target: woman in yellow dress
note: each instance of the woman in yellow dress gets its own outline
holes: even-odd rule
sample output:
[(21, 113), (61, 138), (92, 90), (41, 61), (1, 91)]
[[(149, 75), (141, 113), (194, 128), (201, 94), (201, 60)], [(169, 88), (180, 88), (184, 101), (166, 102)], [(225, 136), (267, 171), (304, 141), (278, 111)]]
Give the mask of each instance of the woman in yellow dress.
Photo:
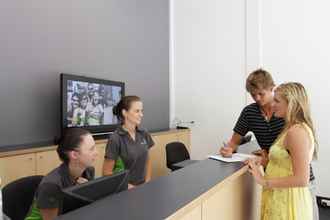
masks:
[(263, 186), (261, 210), (261, 220), (309, 220), (313, 219), (313, 207), (311, 194), (308, 187), (309, 181), (309, 169), (312, 159), (317, 158), (317, 143), (313, 123), (311, 119), (308, 98), (305, 88), (299, 83), (286, 83), (281, 85), (275, 90), (274, 105), (274, 111), (276, 116), (285, 118), (285, 128), (271, 147), (269, 153), (269, 158), (264, 177), (259, 167), (259, 163), (258, 159), (250, 160), (248, 162), (250, 172), (255, 178), (256, 182)]

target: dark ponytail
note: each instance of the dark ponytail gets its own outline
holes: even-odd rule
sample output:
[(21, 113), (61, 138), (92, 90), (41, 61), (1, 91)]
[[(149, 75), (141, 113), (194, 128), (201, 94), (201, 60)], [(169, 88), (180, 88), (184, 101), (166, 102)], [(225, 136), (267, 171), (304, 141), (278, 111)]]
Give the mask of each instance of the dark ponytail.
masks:
[(129, 110), (131, 107), (131, 103), (141, 101), (140, 97), (136, 96), (124, 96), (118, 103), (117, 105), (113, 107), (113, 113), (122, 124), (124, 121), (124, 117), (122, 113), (122, 110), (130, 111)]
[(58, 144), (57, 151), (59, 158), (66, 164), (70, 163), (69, 162), (69, 158), (67, 153), (76, 149), (79, 148), (80, 145), (82, 141), (83, 136), (90, 134), (90, 132), (86, 130), (79, 128), (68, 128), (63, 132), (63, 136), (58, 140), (56, 140), (57, 144)]

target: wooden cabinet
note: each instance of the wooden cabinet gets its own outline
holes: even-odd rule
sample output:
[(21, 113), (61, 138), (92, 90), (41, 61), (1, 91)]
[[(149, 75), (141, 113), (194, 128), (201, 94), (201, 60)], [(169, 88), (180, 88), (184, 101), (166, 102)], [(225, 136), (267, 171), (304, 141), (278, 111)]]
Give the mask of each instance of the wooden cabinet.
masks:
[(151, 149), (150, 151), (150, 155), (152, 166), (152, 177), (153, 179), (157, 177), (166, 175), (171, 171), (167, 168), (166, 163), (166, 153), (165, 148), (166, 144), (171, 142), (175, 140), (174, 136), (171, 134), (168, 134), (164, 135), (158, 135), (152, 136), (153, 140), (154, 140), (155, 144)]
[(102, 176), (103, 166), (105, 151), (106, 143), (102, 144), (97, 144), (96, 146), (98, 151), (98, 155), (97, 160), (96, 160), (94, 165), (95, 169), (95, 176), (98, 177)]
[(18, 155), (9, 157), (5, 157), (0, 159), (0, 174), (2, 183), (0, 184), (3, 186), (12, 181), (17, 179), (19, 177), (23, 177), (27, 176), (36, 175), (36, 160), (35, 155), (36, 154), (32, 153), (30, 154)]
[(166, 146), (167, 144), (172, 142), (177, 141), (184, 143), (187, 148), (187, 149), (190, 153), (190, 130), (176, 130), (176, 131), (172, 133), (162, 134), (163, 135), (156, 134), (152, 135), (152, 137), (156, 145), (152, 148), (150, 152), (152, 164), (152, 178), (156, 178), (157, 177), (166, 175), (170, 173), (170, 171), (167, 167), (166, 162)]
[[(27, 176), (36, 175), (45, 175), (58, 166), (61, 162), (56, 151), (56, 146), (48, 146), (41, 148), (34, 148), (18, 151), (6, 152), (0, 153), (0, 176), (2, 180), (2, 186), (16, 179)], [(190, 152), (190, 130), (171, 130), (162, 132), (151, 133), (153, 139), (155, 143), (155, 146), (151, 148), (150, 154), (152, 163), (152, 177), (153, 179), (157, 177), (167, 175), (170, 171), (166, 165), (166, 158), (165, 145), (174, 141), (180, 141), (184, 143)], [(98, 152), (98, 157), (95, 164), (96, 177), (102, 176), (104, 157), (107, 140), (97, 140), (96, 145)]]
[(49, 173), (52, 170), (61, 164), (61, 160), (60, 160), (56, 151), (57, 150), (52, 150), (50, 151), (40, 152), (36, 153), (36, 173), (39, 175), (45, 175)]
[(248, 168), (244, 166), (243, 168), (234, 173), (193, 200), (167, 218), (165, 220), (187, 220), (185, 219), (194, 220), (219, 220), (217, 219), (233, 220), (260, 219), (260, 208), (262, 187), (256, 183), (253, 177), (247, 172)]
[(197, 200), (193, 201), (185, 207), (184, 207), (180, 209), (172, 215), (169, 217), (165, 219), (168, 220), (202, 220), (202, 201), (200, 200)]
[(191, 152), (191, 148), (190, 144), (191, 146), (190, 137), (190, 130), (183, 130), (181, 131), (176, 133), (176, 135), (177, 141), (182, 142), (186, 147), (190, 154)]

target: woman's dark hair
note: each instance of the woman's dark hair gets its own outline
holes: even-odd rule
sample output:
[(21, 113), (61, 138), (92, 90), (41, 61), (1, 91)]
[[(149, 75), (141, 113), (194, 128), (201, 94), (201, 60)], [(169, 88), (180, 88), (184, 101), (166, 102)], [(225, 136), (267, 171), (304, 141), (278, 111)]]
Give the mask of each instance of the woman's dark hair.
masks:
[(113, 114), (117, 117), (119, 121), (123, 122), (124, 121), (124, 117), (122, 113), (122, 109), (123, 110), (129, 111), (133, 102), (141, 101), (140, 97), (136, 96), (124, 96), (118, 103), (117, 105), (113, 107)]
[(80, 145), (82, 141), (83, 136), (90, 134), (90, 132), (86, 130), (79, 128), (69, 128), (65, 129), (61, 138), (62, 139), (60, 139), (56, 141), (58, 145), (57, 150), (58, 155), (61, 160), (65, 163), (68, 164), (69, 162), (69, 158), (67, 153), (76, 149), (79, 148)]

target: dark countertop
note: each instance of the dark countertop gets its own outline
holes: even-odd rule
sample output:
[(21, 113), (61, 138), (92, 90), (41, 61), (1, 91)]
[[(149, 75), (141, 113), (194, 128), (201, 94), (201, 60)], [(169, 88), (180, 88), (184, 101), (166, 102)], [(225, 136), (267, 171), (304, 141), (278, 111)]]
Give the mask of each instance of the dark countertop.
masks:
[(99, 220), (118, 219), (122, 220), (135, 219), (135, 220), (142, 219), (163, 219), (171, 215), (219, 183), (239, 170), (244, 166), (243, 163), (227, 163), (208, 159), (206, 159), (176, 171), (167, 176), (160, 177), (155, 180), (131, 190), (107, 197), (92, 204), (58, 217), (57, 220), (70, 220), (74, 219), (85, 220), (95, 219)]

